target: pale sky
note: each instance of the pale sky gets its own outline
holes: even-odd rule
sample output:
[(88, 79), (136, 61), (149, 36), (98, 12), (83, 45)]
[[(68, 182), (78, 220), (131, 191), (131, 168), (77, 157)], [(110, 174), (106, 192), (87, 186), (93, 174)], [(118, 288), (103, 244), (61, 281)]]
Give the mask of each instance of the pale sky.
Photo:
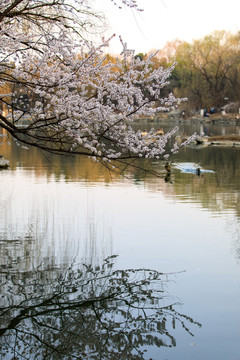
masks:
[[(226, 30), (235, 33), (240, 31), (240, 0), (138, 0), (139, 7), (143, 8), (144, 12), (139, 13), (128, 8), (119, 10), (114, 6), (110, 0), (94, 0), (94, 6), (103, 11), (109, 22), (110, 28), (105, 36), (115, 33), (122, 36), (123, 40), (128, 43), (128, 48), (135, 49), (136, 53), (143, 52), (148, 52), (153, 49), (161, 49), (169, 41), (175, 40), (176, 38), (190, 42), (194, 39), (199, 39), (209, 34), (215, 30)], [(120, 53), (121, 49), (118, 38), (115, 38), (112, 42), (108, 52), (115, 54)]]

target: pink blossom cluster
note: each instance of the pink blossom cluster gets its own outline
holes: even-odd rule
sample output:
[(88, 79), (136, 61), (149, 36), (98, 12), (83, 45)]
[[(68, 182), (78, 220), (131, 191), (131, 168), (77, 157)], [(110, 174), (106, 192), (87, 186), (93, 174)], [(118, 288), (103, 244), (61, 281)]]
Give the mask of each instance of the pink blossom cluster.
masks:
[[(80, 154), (106, 161), (134, 158), (162, 158), (166, 153), (166, 144), (176, 132), (177, 128), (166, 134), (160, 135), (153, 129), (145, 135), (139, 130), (133, 130), (132, 122), (140, 117), (152, 116), (161, 111), (169, 109), (182, 99), (175, 99), (173, 94), (162, 97), (162, 90), (168, 83), (168, 79), (176, 64), (166, 68), (153, 68), (152, 60), (156, 53), (149, 56), (146, 61), (134, 56), (134, 50), (129, 50), (120, 37), (123, 48), (122, 53), (118, 58), (111, 59), (104, 54), (104, 50), (111, 40), (110, 38), (97, 47), (82, 38), (79, 30), (89, 7), (85, 1), (70, 2), (66, 0), (3, 0), (0, 5), (0, 88), (9, 90), (9, 94), (1, 98), (11, 109), (12, 120), (10, 121), (0, 115), (0, 125), (22, 143), (39, 147), (52, 152)], [(17, 124), (26, 112), (31, 118), (30, 124), (20, 131)], [(28, 97), (29, 103), (27, 110), (12, 99), (19, 99), (21, 94)], [(137, 7), (135, 0), (121, 2), (131, 7)], [(43, 14), (41, 11), (43, 3), (45, 5)], [(175, 146), (173, 152), (178, 151)]]

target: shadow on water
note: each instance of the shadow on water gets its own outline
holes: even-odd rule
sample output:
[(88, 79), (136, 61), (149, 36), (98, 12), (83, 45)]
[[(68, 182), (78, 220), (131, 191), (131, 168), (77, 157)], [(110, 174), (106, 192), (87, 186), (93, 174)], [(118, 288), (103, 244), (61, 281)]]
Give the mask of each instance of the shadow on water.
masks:
[(191, 327), (201, 327), (201, 325), (186, 315), (179, 313), (176, 309), (180, 303), (166, 293), (165, 287), (175, 274), (164, 274), (157, 271), (146, 269), (137, 269), (119, 270), (115, 269), (115, 256), (111, 256), (103, 261), (100, 266), (82, 265), (73, 264), (64, 270), (59, 268), (53, 269), (46, 269), (24, 272), (1, 269), (1, 295), (1, 311), (0, 315), (1, 323), (1, 353), (4, 359), (120, 359), (146, 359), (145, 347), (173, 347), (177, 345), (173, 334), (178, 322), (186, 332), (193, 336)]

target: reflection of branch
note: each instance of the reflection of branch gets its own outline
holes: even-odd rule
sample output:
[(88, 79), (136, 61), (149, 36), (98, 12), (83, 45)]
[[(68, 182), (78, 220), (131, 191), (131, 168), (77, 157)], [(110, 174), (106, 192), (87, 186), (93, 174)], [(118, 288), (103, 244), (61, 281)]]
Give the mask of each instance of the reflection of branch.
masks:
[[(169, 281), (168, 276), (157, 271), (148, 269), (138, 269), (114, 270), (114, 256), (105, 260), (101, 266), (94, 267), (86, 264), (83, 270), (76, 267), (69, 268), (64, 273), (55, 271), (51, 278), (57, 275), (57, 279), (51, 282), (51, 289), (42, 294), (42, 288), (49, 289), (49, 280), (42, 275), (33, 273), (31, 279), (26, 277), (26, 281), (18, 273), (18, 282), (11, 283), (12, 276), (6, 276), (8, 282), (4, 285), (12, 290), (12, 299), (7, 299), (9, 303), (0, 309), (0, 316), (3, 320), (4, 325), (0, 330), (5, 352), (9, 354), (20, 353), (24, 350), (26, 354), (30, 348), (36, 349), (34, 358), (39, 357), (44, 354), (44, 359), (53, 356), (62, 359), (71, 354), (71, 359), (97, 359), (101, 358), (114, 360), (120, 358), (124, 360), (139, 359), (144, 359), (143, 352), (145, 346), (176, 346), (175, 337), (170, 332), (174, 329), (176, 320), (180, 323), (185, 331), (193, 335), (186, 323), (202, 326), (188, 316), (178, 313), (175, 309), (178, 303), (170, 302), (170, 297), (165, 294), (164, 283)], [(169, 305), (163, 304), (163, 300), (169, 301)], [(26, 359), (33, 359), (30, 354)], [(166, 339), (162, 339), (163, 335)]]

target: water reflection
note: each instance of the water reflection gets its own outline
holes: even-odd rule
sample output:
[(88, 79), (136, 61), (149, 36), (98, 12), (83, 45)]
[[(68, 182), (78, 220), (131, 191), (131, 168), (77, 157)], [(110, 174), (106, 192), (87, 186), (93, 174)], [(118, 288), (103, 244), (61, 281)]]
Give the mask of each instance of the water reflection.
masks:
[[(84, 249), (88, 249), (87, 260), (90, 254), (96, 254), (99, 250), (97, 243), (100, 237), (105, 237), (106, 249), (102, 257), (108, 256), (111, 252), (112, 235), (104, 230), (105, 216), (111, 216), (111, 208), (108, 214), (104, 215), (98, 206), (92, 207), (94, 200), (91, 199), (91, 191), (85, 192), (80, 189), (87, 183), (88, 188), (94, 186), (111, 187), (116, 186), (120, 187), (132, 183), (152, 193), (160, 192), (168, 199), (177, 199), (182, 202), (198, 203), (203, 209), (210, 211), (213, 215), (232, 214), (240, 220), (240, 169), (239, 165), (240, 149), (228, 148), (188, 148), (173, 157), (173, 162), (179, 162), (198, 163), (204, 169), (214, 171), (214, 173), (203, 173), (198, 176), (191, 174), (185, 174), (173, 167), (170, 174), (166, 173), (164, 162), (141, 160), (138, 164), (149, 169), (149, 173), (143, 172), (138, 168), (129, 169), (127, 174), (130, 181), (115, 173), (111, 173), (99, 163), (93, 163), (88, 159), (53, 156), (52, 154), (43, 154), (35, 148), (27, 151), (18, 147), (13, 143), (11, 147), (5, 144), (1, 147), (4, 157), (10, 160), (11, 169), (1, 171), (0, 208), (0, 237), (12, 240), (16, 237), (23, 238), (37, 234), (38, 248), (42, 255), (39, 258), (39, 262), (51, 252), (55, 242), (64, 244), (55, 246), (54, 253), (58, 252), (58, 248), (65, 248), (65, 254), (79, 251), (79, 243), (85, 242)], [(161, 178), (152, 176), (151, 171), (157, 171)], [(77, 194), (73, 191), (73, 185), (79, 188)], [(68, 184), (72, 186), (62, 188), (60, 184)], [(71, 218), (66, 220), (66, 213), (71, 213)], [(56, 219), (56, 210), (61, 212)], [(94, 233), (96, 242), (88, 240), (93, 238)], [(73, 234), (70, 240), (67, 234)], [(60, 215), (61, 224), (57, 223)], [(47, 238), (48, 242), (42, 241)], [(73, 212), (74, 208), (79, 210)], [(47, 244), (51, 244), (48, 249)]]
[[(0, 195), (0, 253), (2, 266), (9, 267), (11, 263), (17, 261), (19, 270), (31, 270), (39, 266), (45, 258), (54, 258), (55, 265), (69, 264), (74, 256), (79, 255), (81, 259), (94, 262), (94, 258), (103, 258), (112, 254), (111, 209), (103, 212), (100, 204), (96, 208), (95, 193), (83, 187), (81, 183), (72, 186), (43, 177), (39, 178), (33, 173), (27, 175), (21, 171), (16, 171), (13, 176), (10, 172), (2, 173)], [(101, 196), (101, 187), (99, 191)]]
[(234, 254), (236, 259), (240, 262), (240, 223), (239, 219), (233, 218), (231, 218), (227, 220), (227, 227), (228, 231), (232, 233), (233, 244), (232, 247), (232, 251)]
[(171, 174), (164, 173), (163, 168), (163, 164), (157, 163), (153, 163), (154, 169), (160, 171), (162, 170), (167, 184), (163, 185), (161, 181), (152, 177), (145, 178), (145, 187), (150, 191), (162, 191), (167, 198), (175, 198), (177, 195), (181, 201), (186, 201), (200, 204), (203, 208), (208, 210), (215, 214), (220, 214), (231, 212), (239, 219), (240, 217), (240, 168), (239, 164), (240, 154), (240, 149), (222, 148), (208, 148), (202, 149), (192, 148), (188, 148), (175, 156), (173, 160), (173, 164), (183, 163), (198, 164), (199, 168), (205, 170), (200, 175), (189, 172), (184, 173), (174, 165), (171, 165)]
[(114, 266), (114, 256), (108, 258), (99, 266), (73, 264), (66, 269), (49, 267), (27, 272), (23, 272), (12, 269), (2, 269), (1, 276), (1, 295), (1, 308), (0, 312), (1, 326), (0, 333), (1, 337), (2, 353), (5, 359), (70, 359), (105, 359), (118, 360), (145, 359), (145, 346), (170, 347), (176, 346), (174, 330), (178, 322), (185, 331), (191, 335), (195, 327), (202, 326), (189, 317), (177, 311), (178, 302), (165, 292), (165, 285), (171, 279), (171, 275), (163, 274), (153, 270), (143, 269), (116, 270)]
[[(191, 359), (202, 360), (202, 353), (207, 354), (205, 358), (213, 358), (211, 351), (219, 348), (218, 359), (235, 358), (239, 352), (239, 342), (234, 340), (239, 331), (239, 267), (233, 256), (240, 258), (239, 226), (240, 212), (239, 200), (240, 186), (239, 149), (201, 148), (186, 149), (174, 157), (173, 161), (197, 163), (203, 168), (215, 172), (199, 174), (184, 173), (173, 167), (170, 176), (166, 177), (164, 162), (141, 160), (140, 164), (161, 175), (157, 178), (136, 168), (128, 169), (127, 178), (111, 173), (101, 166), (87, 159), (69, 158), (43, 154), (35, 149), (27, 151), (18, 147), (14, 144), (10, 147), (6, 144), (1, 147), (1, 152), (10, 162), (10, 169), (1, 171), (0, 204), (0, 250), (2, 291), (1, 304), (5, 312), (3, 327), (16, 326), (3, 334), (2, 345), (8, 345), (9, 357), (4, 355), (3, 359), (22, 358), (16, 351), (31, 358), (58, 358), (60, 349), (65, 358), (74, 358), (79, 350), (79, 358), (112, 359), (135, 359), (143, 357), (141, 350), (151, 349), (148, 358)], [(103, 259), (114, 253), (119, 254), (120, 269), (144, 267), (152, 267), (166, 271), (188, 270), (178, 278), (176, 296), (180, 296), (184, 303), (183, 313), (199, 320), (204, 325), (200, 332), (188, 317), (177, 314), (178, 306), (169, 308), (174, 301), (165, 291), (158, 294), (164, 303), (158, 304), (162, 311), (149, 317), (151, 324), (139, 317), (138, 308), (128, 315), (122, 297), (108, 299), (104, 302), (99, 297), (104, 292), (111, 295), (110, 289), (124, 289), (115, 278), (114, 268), (105, 268), (105, 281), (97, 275), (89, 281), (89, 275), (101, 271)], [(76, 301), (85, 301), (88, 293), (91, 301), (97, 299), (97, 310), (92, 306), (69, 308)], [(182, 322), (197, 336), (194, 342), (197, 346), (189, 346), (188, 332), (181, 329)], [(71, 264), (74, 257), (77, 264), (87, 263), (92, 265), (92, 270)], [(166, 279), (163, 274), (160, 280), (158, 290)], [(130, 273), (137, 279), (143, 272)], [(80, 285), (84, 283), (86, 291), (80, 291)], [(219, 345), (219, 338), (225, 338), (225, 342)], [(36, 349), (36, 357), (30, 354)], [(159, 355), (157, 346), (162, 346)], [(126, 280), (123, 286), (129, 286)], [(118, 313), (116, 304), (120, 306)], [(180, 320), (178, 327), (176, 319)]]

